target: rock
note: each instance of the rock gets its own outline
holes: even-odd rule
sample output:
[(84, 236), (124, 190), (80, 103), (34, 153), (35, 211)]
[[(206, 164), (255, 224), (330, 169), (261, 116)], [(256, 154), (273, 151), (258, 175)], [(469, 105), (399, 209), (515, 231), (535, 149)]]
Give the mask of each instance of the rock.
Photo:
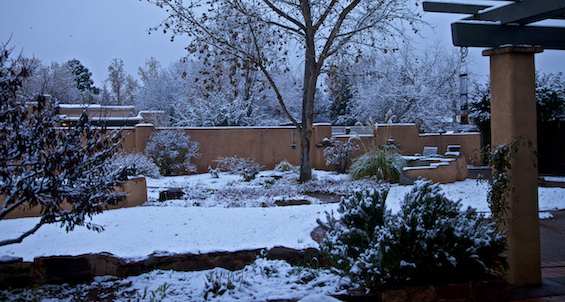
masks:
[(4, 255), (0, 256), (0, 264), (16, 263), (21, 262), (24, 260), (22, 259), (24, 258), (11, 256), (7, 255)]
[(0, 262), (0, 289), (5, 289), (10, 287), (14, 288), (29, 287), (35, 284), (34, 272), (34, 268), (33, 263), (29, 262), (23, 262), (21, 257), (16, 259), (11, 259), (10, 261)]
[(42, 284), (50, 284), (73, 283), (87, 282), (93, 280), (93, 272), (88, 259), (83, 255), (81, 256), (63, 256), (41, 257), (35, 258), (34, 261), (35, 274)]
[(484, 302), (493, 301), (508, 301), (508, 286), (507, 281), (503, 280), (490, 280), (488, 281), (478, 281), (473, 283), (473, 287), (472, 298), (476, 301), (486, 301)]
[(197, 271), (221, 267), (233, 271), (242, 269), (246, 266), (253, 263), (260, 252), (258, 248), (257, 250), (247, 250), (235, 252), (219, 252), (199, 255), (187, 254), (167, 255), (163, 256), (155, 255), (151, 255), (144, 263), (147, 270), (159, 269), (181, 271)]
[(181, 199), (184, 194), (181, 188), (170, 188), (167, 190), (159, 192), (159, 201), (163, 201), (175, 199)]
[(437, 300), (437, 296), (433, 288), (429, 287), (416, 287), (408, 290), (408, 292), (409, 298), (411, 302), (434, 302)]
[(295, 199), (288, 200), (282, 199), (284, 200), (277, 200), (275, 201), (275, 205), (280, 206), (286, 206), (305, 205), (309, 205), (312, 203), (308, 200), (304, 199), (299, 199), (293, 200)]
[(304, 255), (303, 251), (298, 250), (280, 246), (276, 246), (269, 250), (268, 250), (266, 258), (270, 260), (284, 260), (291, 265), (304, 264)]
[(410, 301), (408, 297), (408, 291), (403, 289), (394, 289), (390, 290), (386, 290), (381, 293), (381, 301), (394, 302), (401, 302)]

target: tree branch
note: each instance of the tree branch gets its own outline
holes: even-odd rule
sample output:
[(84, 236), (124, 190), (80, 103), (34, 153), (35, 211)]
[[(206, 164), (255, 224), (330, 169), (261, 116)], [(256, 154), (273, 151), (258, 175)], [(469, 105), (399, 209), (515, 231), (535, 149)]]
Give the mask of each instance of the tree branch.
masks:
[(20, 236), (16, 238), (12, 239), (9, 239), (0, 241), (0, 246), (3, 246), (16, 243), (20, 243), (24, 240), (23, 239), (35, 233), (45, 222), (43, 218), (42, 218), (38, 224), (32, 229), (24, 233)]
[(318, 21), (314, 24), (314, 29), (316, 32), (319, 28), (325, 21), (331, 12), (333, 8), (338, 1), (339, 0), (332, 0), (332, 1), (324, 12), (320, 17)]
[(329, 55), (330, 50), (335, 40), (335, 39), (339, 32), (344, 21), (352, 10), (359, 4), (361, 0), (356, 0), (351, 3), (340, 13), (339, 17), (334, 26), (330, 34), (327, 39), (323, 49), (321, 53), (320, 52), (320, 57), (319, 61), (321, 66), (322, 64)]
[(264, 3), (268, 6), (281, 17), (289, 21), (294, 24), (301, 30), (305, 32), (306, 32), (306, 28), (304, 24), (301, 23), (284, 12), (274, 5), (271, 1), (267, 0), (263, 0)]
[[(284, 113), (299, 130), (302, 129), (300, 125), (292, 116), (287, 109), (282, 96), (276, 84), (270, 74), (266, 68), (261, 62), (261, 58), (259, 58), (258, 62), (255, 62), (255, 65), (257, 65), (265, 76), (269, 82), (275, 93), (278, 101), (282, 108)], [(260, 54), (260, 47), (257, 42), (257, 38), (251, 24), (249, 24), (250, 31), (253, 37), (254, 46), (258, 54)]]

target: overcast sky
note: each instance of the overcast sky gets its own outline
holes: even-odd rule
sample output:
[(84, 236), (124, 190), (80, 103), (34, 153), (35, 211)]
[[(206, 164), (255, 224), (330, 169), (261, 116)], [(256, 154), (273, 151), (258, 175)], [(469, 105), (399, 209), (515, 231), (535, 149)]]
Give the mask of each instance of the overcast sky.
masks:
[[(174, 42), (170, 42), (170, 36), (161, 32), (148, 33), (148, 29), (157, 25), (166, 17), (165, 11), (145, 1), (133, 0), (0, 0), (0, 40), (3, 44), (11, 37), (10, 46), (14, 46), (17, 53), (22, 51), (25, 56), (40, 58), (45, 64), (54, 61), (61, 63), (74, 58), (78, 59), (92, 72), (96, 87), (107, 77), (107, 68), (113, 58), (121, 58), (124, 62), (127, 71), (137, 78), (137, 68), (143, 65), (146, 59), (154, 56), (163, 66), (180, 59), (185, 53), (186, 38), (176, 38)], [(417, 40), (418, 43), (435, 43), (439, 39), (443, 41), (444, 46), (451, 47), (450, 23), (464, 17), (460, 15), (426, 13), (424, 19), (432, 24), (436, 29), (424, 29), (425, 40)], [(544, 72), (552, 72), (565, 71), (565, 51), (555, 51), (547, 50), (543, 53), (536, 55), (536, 68)], [(474, 63), (471, 71), (483, 76), (485, 81), (488, 74), (489, 62), (488, 58), (480, 56), (483, 49), (471, 49), (471, 59)]]

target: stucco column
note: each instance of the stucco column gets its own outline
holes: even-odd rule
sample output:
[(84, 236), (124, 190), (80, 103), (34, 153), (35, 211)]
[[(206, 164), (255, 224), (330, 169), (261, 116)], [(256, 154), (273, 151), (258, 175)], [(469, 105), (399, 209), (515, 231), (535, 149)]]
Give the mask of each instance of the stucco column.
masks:
[[(483, 56), (490, 56), (491, 99), (491, 111), (492, 145), (497, 146), (510, 143), (514, 140), (521, 137), (533, 143), (534, 149), (537, 144), (535, 81), (534, 54), (544, 51), (541, 47), (530, 47), (508, 46), (484, 51)], [(520, 145), (517, 155), (510, 161), (512, 169), (508, 172), (515, 190), (509, 192), (507, 216), (501, 227), (507, 231), (509, 248), (507, 253), (508, 257), (509, 269), (507, 279), (509, 283), (517, 286), (541, 283), (540, 236), (539, 227), (537, 181), (538, 173), (534, 155), (527, 145)]]
[(141, 123), (143, 124), (137, 124), (135, 128), (135, 148), (136, 152), (143, 152), (145, 149), (147, 143), (151, 134), (153, 133), (155, 128), (153, 124), (145, 123)]
[(312, 143), (310, 155), (311, 159), (311, 168), (324, 170), (330, 168), (325, 166), (325, 159), (323, 155), (323, 151), (325, 147), (316, 146), (321, 143), (324, 138), (331, 138), (331, 124), (327, 123), (314, 123), (313, 128)]

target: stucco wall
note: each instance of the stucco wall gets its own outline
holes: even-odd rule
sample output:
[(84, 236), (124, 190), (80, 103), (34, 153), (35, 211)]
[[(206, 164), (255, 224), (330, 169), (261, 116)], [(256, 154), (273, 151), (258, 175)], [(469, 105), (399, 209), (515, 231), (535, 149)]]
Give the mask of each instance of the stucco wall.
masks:
[[(145, 177), (135, 177), (137, 178), (132, 178), (124, 185), (123, 189), (119, 189), (118, 192), (126, 192), (127, 194), (126, 198), (117, 205), (112, 206), (108, 205), (108, 209), (112, 209), (137, 206), (142, 204), (147, 201), (147, 189)], [(4, 217), (7, 219), (29, 217), (37, 217), (41, 216), (41, 207), (38, 206), (31, 208), (20, 206)], [(0, 195), (0, 209), (3, 205), (6, 195)], [(71, 204), (66, 203), (61, 206), (65, 209), (71, 209)]]
[[(123, 145), (124, 149), (129, 152), (143, 152), (150, 136), (153, 132), (171, 129), (181, 129), (186, 133), (191, 136), (191, 140), (199, 142), (201, 157), (194, 162), (198, 168), (198, 172), (207, 172), (209, 166), (216, 167), (214, 160), (219, 156), (228, 157), (228, 156), (251, 157), (260, 162), (267, 169), (271, 169), (282, 160), (286, 160), (297, 166), (300, 162), (300, 142), (299, 135), (294, 127), (203, 127), (173, 128), (155, 127), (150, 124), (139, 124), (133, 129), (126, 129), (130, 133), (126, 138)], [(461, 151), (469, 164), (482, 165), (479, 153), (481, 138), (479, 133), (453, 134), (419, 134), (414, 124), (395, 124), (388, 127), (377, 127), (378, 144), (384, 144), (389, 139), (394, 139), (394, 142), (404, 155), (411, 155), (422, 152), (425, 146), (438, 146), (438, 153), (444, 153), (447, 145), (454, 144), (461, 145)], [(314, 124), (311, 151), (311, 159), (312, 167), (318, 169), (332, 169), (332, 167), (326, 167), (323, 155), (323, 139), (332, 137), (330, 124)], [(355, 135), (340, 135), (336, 139), (347, 140)], [(361, 137), (364, 143), (368, 145), (372, 138)], [(295, 132), (294, 137), (295, 148), (291, 148), (293, 131)], [(361, 148), (354, 156), (360, 155), (365, 151)]]

